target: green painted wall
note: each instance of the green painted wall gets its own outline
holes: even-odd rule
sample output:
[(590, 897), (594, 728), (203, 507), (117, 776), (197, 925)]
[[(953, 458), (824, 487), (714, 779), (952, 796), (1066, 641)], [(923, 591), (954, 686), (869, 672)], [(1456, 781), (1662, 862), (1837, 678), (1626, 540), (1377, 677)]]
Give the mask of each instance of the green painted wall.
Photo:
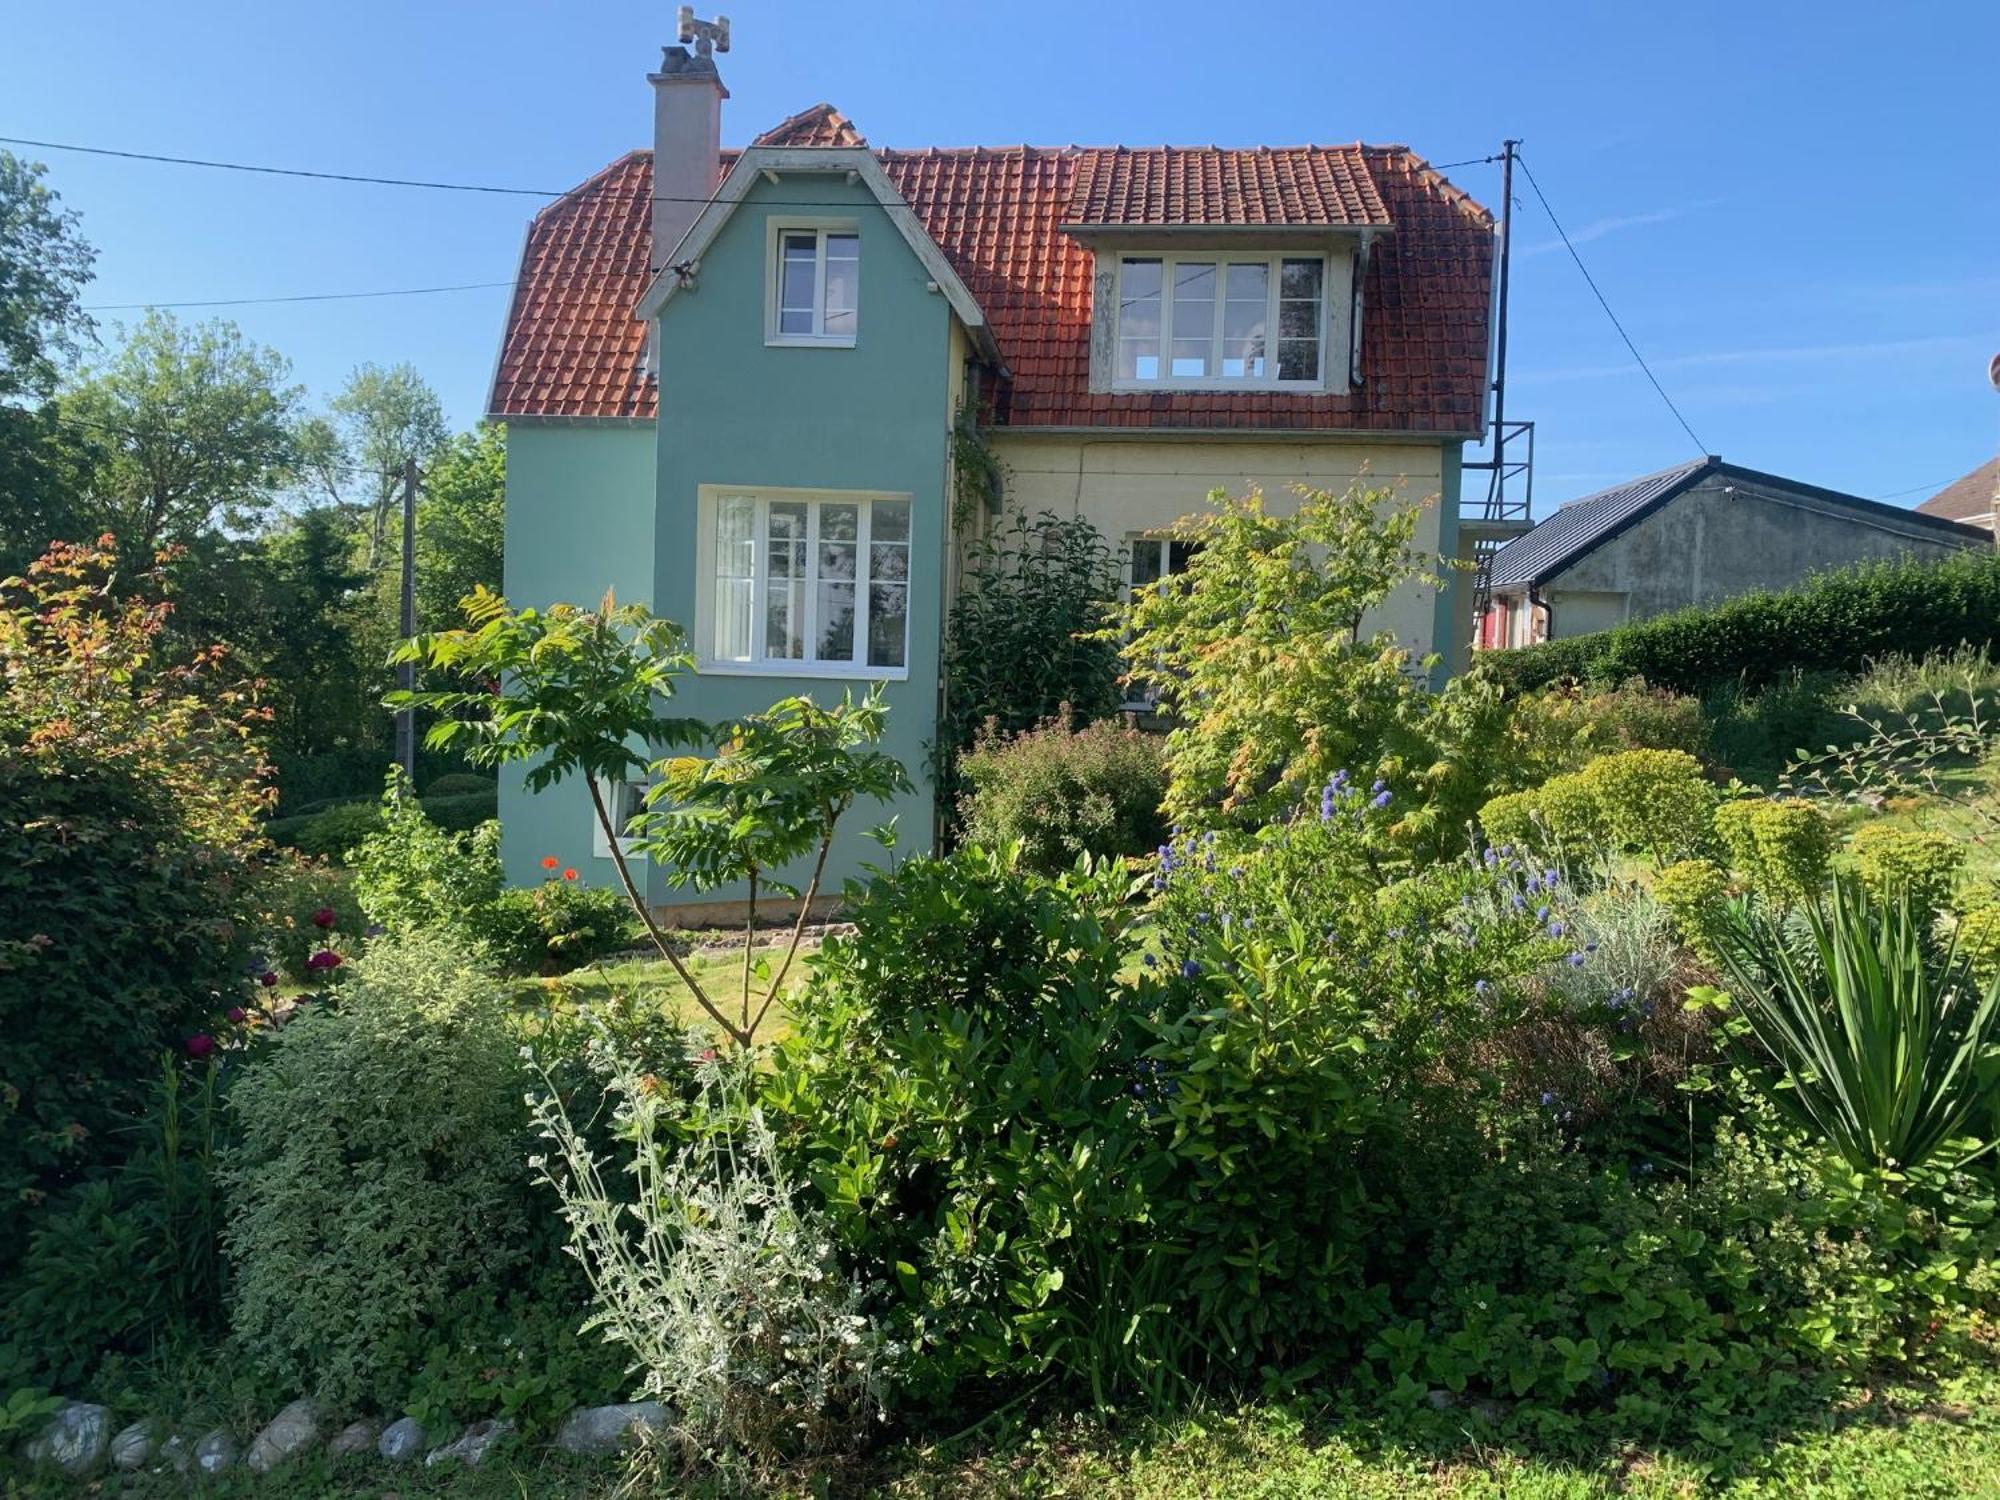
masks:
[[(713, 562), (698, 555), (698, 487), (704, 484), (908, 492), (913, 498), (908, 676), (884, 686), (890, 710), (888, 750), (903, 762), (919, 789), (892, 808), (857, 808), (829, 867), (828, 888), (886, 855), (862, 830), (893, 812), (898, 818), (899, 853), (931, 846), (932, 804), (926, 757), (935, 729), (947, 499), (951, 316), (946, 298), (927, 288), (928, 273), (865, 187), (836, 175), (786, 174), (776, 187), (760, 180), (702, 257), (698, 282), (673, 296), (660, 313), (662, 389), (658, 435), (657, 608), (678, 619), (693, 620), (698, 572)], [(861, 242), (857, 340), (854, 348), (787, 348), (766, 346), (767, 221), (794, 222), (803, 214), (846, 216), (846, 209), (787, 209), (783, 199), (850, 204)], [(794, 692), (836, 701), (847, 683), (822, 677), (730, 676), (709, 673), (691, 681), (676, 708), (711, 720), (750, 713)]]
[[(595, 604), (610, 587), (623, 602), (654, 603), (655, 434), (652, 424), (542, 425), (509, 423), (504, 591), (513, 605), (541, 608), (556, 602)], [(539, 860), (548, 854), (578, 868), (592, 885), (616, 883), (611, 861), (593, 856), (592, 813), (582, 782), (570, 779), (535, 796), (526, 793), (519, 767), (503, 770), (500, 789), (503, 862), (509, 884), (534, 884), (543, 878)]]

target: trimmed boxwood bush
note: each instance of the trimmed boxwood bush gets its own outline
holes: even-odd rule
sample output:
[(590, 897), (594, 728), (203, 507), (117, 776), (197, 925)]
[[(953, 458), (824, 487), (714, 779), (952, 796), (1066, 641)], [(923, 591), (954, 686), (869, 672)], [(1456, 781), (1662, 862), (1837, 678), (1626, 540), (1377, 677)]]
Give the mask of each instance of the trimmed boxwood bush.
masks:
[(2000, 551), (1974, 547), (1941, 562), (1904, 561), (1869, 564), (1819, 574), (1792, 591), (1751, 593), (1712, 607), (1684, 609), (1599, 633), (1493, 653), (1484, 659), (1505, 683), (1522, 691), (1565, 679), (1618, 682), (1637, 675), (1657, 686), (1695, 694), (1730, 681), (1764, 682), (1793, 669), (1855, 672), (1891, 653), (1915, 656), (1964, 644), (1980, 647), (2000, 642)]
[(425, 802), (435, 799), (480, 794), (497, 797), (497, 783), (493, 778), (473, 773), (449, 773), (435, 778), (424, 786), (422, 795)]

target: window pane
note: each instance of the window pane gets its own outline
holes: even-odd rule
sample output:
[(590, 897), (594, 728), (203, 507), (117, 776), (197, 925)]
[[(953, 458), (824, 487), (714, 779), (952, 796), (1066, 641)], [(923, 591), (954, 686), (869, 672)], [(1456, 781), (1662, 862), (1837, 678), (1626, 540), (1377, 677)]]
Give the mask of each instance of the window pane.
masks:
[(908, 549), (906, 545), (873, 543), (870, 550), (869, 581), (905, 582), (908, 576)]
[(804, 612), (806, 584), (803, 579), (773, 580), (767, 587), (765, 618), (765, 656), (772, 659), (797, 660), (804, 657)]
[(1317, 340), (1282, 339), (1278, 349), (1278, 374), (1280, 381), (1313, 380), (1319, 376)]
[(825, 661), (852, 661), (854, 656), (855, 586), (852, 582), (822, 582), (819, 586), (817, 603), (818, 607), (819, 636), (816, 653), (817, 659)]
[(1262, 379), (1265, 375), (1265, 325), (1268, 314), (1268, 301), (1245, 302), (1231, 299), (1224, 304), (1224, 343), (1221, 372), (1225, 378)]
[(714, 658), (723, 661), (748, 661), (751, 655), (752, 580), (719, 580), (716, 587), (716, 606)]
[(871, 583), (869, 595), (870, 604), (867, 665), (874, 667), (901, 667), (905, 665), (905, 642), (907, 630), (907, 585), (894, 583)]
[(1317, 338), (1319, 322), (1319, 303), (1285, 300), (1280, 303), (1279, 321), (1281, 338)]
[(1153, 259), (1126, 259), (1121, 271), (1117, 379), (1125, 381), (1158, 380), (1161, 370), (1162, 261)]
[(829, 335), (852, 336), (857, 329), (859, 237), (851, 234), (828, 234), (826, 242), (824, 332)]
[(1171, 351), (1171, 373), (1177, 378), (1206, 378), (1211, 372), (1213, 362), (1214, 320), (1216, 285), (1216, 265), (1208, 262), (1182, 262), (1175, 266), (1172, 316), (1174, 336)]
[(1122, 263), (1121, 298), (1126, 305), (1146, 299), (1157, 301), (1161, 293), (1162, 262), (1156, 259), (1127, 259)]
[(1132, 541), (1132, 557), (1131, 582), (1135, 590), (1145, 587), (1157, 581), (1161, 575), (1161, 557), (1163, 545), (1158, 539), (1140, 538)]
[(1122, 380), (1147, 381), (1158, 379), (1160, 374), (1159, 343), (1157, 339), (1145, 340), (1121, 340), (1119, 346), (1118, 378)]
[(853, 542), (858, 540), (859, 506), (854, 503), (824, 503), (819, 508), (819, 535), (821, 542)]
[(1315, 259), (1287, 259), (1282, 262), (1280, 294), (1286, 298), (1302, 298), (1317, 301), (1321, 294), (1323, 261)]
[(1247, 301), (1262, 305), (1267, 304), (1269, 285), (1269, 266), (1261, 262), (1229, 263), (1226, 269), (1226, 298), (1231, 301)]
[(781, 249), (779, 331), (788, 334), (810, 334), (814, 332), (814, 294), (817, 235), (807, 234), (783, 234)]
[(1278, 372), (1279, 380), (1317, 380), (1320, 375), (1320, 332), (1322, 317), (1323, 261), (1316, 259), (1288, 259), (1282, 262), (1280, 282)]
[(1172, 541), (1167, 544), (1167, 570), (1170, 575), (1179, 575), (1187, 571), (1188, 563), (1200, 544), (1183, 541)]
[(871, 512), (871, 538), (876, 542), (908, 542), (910, 534), (910, 503), (906, 501), (878, 501), (873, 504)]
[(712, 649), (715, 660), (748, 661), (751, 653), (751, 620), (756, 548), (756, 502), (744, 496), (728, 496), (719, 501), (716, 512), (715, 611)]

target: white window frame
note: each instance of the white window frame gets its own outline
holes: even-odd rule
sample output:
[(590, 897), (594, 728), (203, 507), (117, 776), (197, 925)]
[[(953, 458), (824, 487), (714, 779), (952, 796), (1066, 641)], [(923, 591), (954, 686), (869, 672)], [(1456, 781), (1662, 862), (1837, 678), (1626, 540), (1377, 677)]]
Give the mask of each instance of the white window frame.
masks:
[[(605, 800), (606, 811), (615, 819), (621, 803), (628, 788), (637, 790), (640, 794), (642, 810), (647, 784), (621, 781), (601, 783), (599, 789)], [(596, 858), (611, 859), (611, 841), (593, 806), (590, 814), (592, 830), (592, 847)], [(635, 840), (621, 831), (617, 842), (620, 853), (631, 854)]]
[[(1124, 565), (1124, 596), (1127, 603), (1131, 602), (1139, 586), (1136, 580), (1138, 548), (1148, 547), (1156, 550), (1158, 569), (1153, 581), (1177, 575), (1170, 571), (1171, 547), (1179, 540), (1164, 532), (1127, 532)], [(1141, 696), (1127, 698), (1121, 705), (1125, 711), (1152, 713), (1157, 711), (1157, 696)], [(1134, 684), (1127, 683), (1128, 692)]]
[[(911, 493), (706, 484), (698, 487), (696, 670), (706, 675), (814, 678), (863, 681), (907, 681), (913, 643), (912, 620), (917, 594), (917, 506)], [(856, 550), (855, 658), (847, 661), (765, 657), (767, 575), (763, 570), (768, 534), (768, 511), (772, 502), (805, 502), (808, 507), (807, 557), (810, 565), (816, 565), (819, 505), (827, 503), (859, 505)], [(715, 648), (717, 514), (725, 498), (744, 498), (757, 502), (755, 570), (752, 575), (751, 654), (747, 661), (718, 658)], [(871, 599), (869, 573), (873, 504), (898, 501), (910, 507), (910, 534), (905, 582), (903, 666), (868, 666), (866, 660)], [(805, 618), (801, 632), (809, 650), (816, 648), (818, 588), (805, 587)]]
[[(765, 343), (771, 347), (820, 348), (856, 348), (859, 323), (859, 223), (852, 218), (773, 218), (767, 220)], [(815, 331), (809, 334), (787, 333), (780, 330), (784, 265), (782, 251), (786, 234), (815, 234), (816, 240), (813, 312)], [(826, 313), (825, 287), (827, 238), (832, 235), (852, 235), (857, 237), (857, 268), (854, 315), (855, 333), (829, 335), (823, 331)]]
[[(1265, 255), (1218, 251), (1133, 251), (1120, 253), (1112, 309), (1116, 326), (1111, 330), (1111, 390), (1121, 393), (1197, 390), (1246, 392), (1267, 391), (1325, 391), (1327, 384), (1331, 322), (1332, 261), (1324, 252), (1277, 251)], [(1239, 264), (1255, 264), (1267, 267), (1266, 359), (1273, 374), (1265, 379), (1230, 378), (1216, 375), (1201, 378), (1172, 376), (1173, 313), (1175, 268), (1186, 263), (1212, 264), (1216, 269), (1214, 308), (1208, 337), (1212, 365), (1220, 365), (1226, 307), (1227, 267)], [(1284, 261), (1316, 261), (1320, 264), (1319, 307), (1316, 331), (1317, 366), (1310, 379), (1281, 380), (1277, 378), (1282, 270)], [(1157, 380), (1126, 379), (1118, 373), (1122, 351), (1126, 269), (1132, 261), (1158, 262), (1161, 268), (1159, 356), (1163, 375)]]

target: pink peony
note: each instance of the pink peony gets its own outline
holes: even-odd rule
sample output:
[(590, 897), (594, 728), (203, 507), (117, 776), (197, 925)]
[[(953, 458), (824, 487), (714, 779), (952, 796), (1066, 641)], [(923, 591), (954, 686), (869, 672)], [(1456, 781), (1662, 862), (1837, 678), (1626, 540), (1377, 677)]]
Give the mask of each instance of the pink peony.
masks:
[(227, 1019), (233, 1024), (239, 1025), (245, 1022), (248, 1017), (247, 1011), (241, 1007), (232, 1007), (227, 1013)]
[(307, 969), (312, 970), (333, 970), (343, 963), (341, 955), (328, 949), (322, 949), (312, 954), (307, 960)]
[(186, 1040), (185, 1047), (189, 1056), (196, 1059), (204, 1058), (212, 1054), (216, 1049), (216, 1042), (212, 1036), (205, 1034), (195, 1034)]
[(331, 906), (323, 906), (314, 913), (312, 919), (314, 924), (321, 929), (329, 929), (334, 926), (336, 919), (336, 913)]
[(279, 983), (279, 976), (273, 971), (266, 970), (259, 978), (259, 983), (265, 988), (273, 988)]

